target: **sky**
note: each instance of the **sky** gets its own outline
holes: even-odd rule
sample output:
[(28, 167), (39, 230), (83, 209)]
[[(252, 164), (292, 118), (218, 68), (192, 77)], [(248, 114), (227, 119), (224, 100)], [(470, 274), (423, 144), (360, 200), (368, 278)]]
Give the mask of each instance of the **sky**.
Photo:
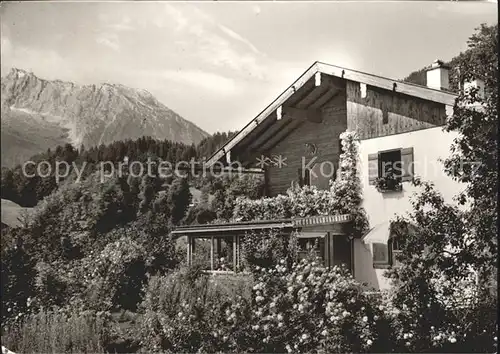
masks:
[(448, 60), (466, 49), (466, 40), (481, 23), (497, 24), (497, 2), (431, 2), (427, 1), (389, 2), (370, 1), (310, 2), (220, 2), (47, 2), (4, 2), (0, 4), (1, 38), (1, 71), (2, 77), (13, 67), (27, 70), (44, 79), (57, 79), (82, 84), (117, 83), (149, 91), (161, 102), (208, 132), (239, 130), (277, 97), (316, 60), (348, 68), (401, 80), (411, 72), (430, 64), (436, 59)]

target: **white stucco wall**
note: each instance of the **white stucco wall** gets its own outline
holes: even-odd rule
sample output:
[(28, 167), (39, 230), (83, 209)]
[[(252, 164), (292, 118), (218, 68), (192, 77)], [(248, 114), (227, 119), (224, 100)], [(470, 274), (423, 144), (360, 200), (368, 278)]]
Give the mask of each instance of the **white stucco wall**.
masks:
[[(423, 180), (432, 181), (435, 185), (436, 189), (441, 192), (446, 201), (453, 202), (453, 197), (457, 195), (465, 186), (451, 179), (444, 171), (443, 163), (438, 160), (450, 157), (450, 147), (457, 134), (444, 132), (441, 126), (412, 132), (364, 140), (360, 141), (360, 175), (364, 199), (363, 204), (369, 218), (370, 228), (393, 219), (396, 214), (402, 215), (411, 210), (410, 197), (418, 190), (408, 182), (403, 182), (403, 190), (399, 192), (383, 193), (378, 192), (374, 185), (368, 185), (368, 155), (386, 150), (413, 147), (414, 159), (414, 175), (419, 177)], [(382, 275), (385, 269), (374, 269), (372, 261), (372, 248), (370, 243), (366, 243), (360, 240), (356, 240), (354, 245), (355, 267), (355, 276), (359, 281), (364, 282), (377, 289), (383, 289), (389, 287), (389, 281)]]

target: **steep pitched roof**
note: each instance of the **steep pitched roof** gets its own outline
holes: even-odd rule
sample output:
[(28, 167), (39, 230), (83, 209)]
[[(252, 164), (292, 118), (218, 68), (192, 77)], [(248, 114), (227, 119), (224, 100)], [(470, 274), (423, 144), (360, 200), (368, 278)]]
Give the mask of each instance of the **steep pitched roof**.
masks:
[(301, 88), (318, 75), (322, 74), (341, 79), (353, 81), (419, 98), (426, 100), (444, 104), (449, 106), (453, 106), (457, 96), (451, 93), (401, 81), (379, 76), (337, 66), (320, 62), (315, 62), (290, 86), (257, 116), (235, 135), (223, 146), (211, 156), (207, 163), (209, 167), (222, 158), (235, 146), (267, 120), (272, 119), (276, 120), (276, 111)]

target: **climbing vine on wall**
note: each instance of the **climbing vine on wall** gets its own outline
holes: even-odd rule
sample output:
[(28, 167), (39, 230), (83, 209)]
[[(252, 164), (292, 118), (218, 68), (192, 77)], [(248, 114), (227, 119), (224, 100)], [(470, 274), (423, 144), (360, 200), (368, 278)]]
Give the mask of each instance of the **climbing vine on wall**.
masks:
[(330, 183), (330, 191), (332, 196), (333, 208), (337, 213), (344, 214), (349, 214), (353, 216), (353, 236), (360, 236), (368, 227), (368, 221), (365, 210), (362, 206), (362, 192), (358, 166), (359, 158), (359, 140), (356, 133), (347, 131), (340, 135), (343, 153), (340, 156), (339, 168), (336, 180)]

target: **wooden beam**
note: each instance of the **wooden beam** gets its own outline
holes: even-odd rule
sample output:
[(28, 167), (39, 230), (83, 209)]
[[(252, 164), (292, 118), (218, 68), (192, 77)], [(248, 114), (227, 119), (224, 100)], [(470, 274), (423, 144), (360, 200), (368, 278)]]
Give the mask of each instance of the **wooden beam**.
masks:
[[(288, 106), (292, 106), (298, 108), (306, 108), (310, 107), (312, 103), (329, 90), (333, 90), (335, 91), (345, 86), (344, 82), (339, 83), (335, 84), (335, 80), (339, 81), (339, 79), (334, 78), (330, 76), (321, 74), (319, 71), (315, 76), (316, 83), (319, 83), (319, 85), (312, 86), (310, 90), (304, 95), (297, 100), (293, 100), (294, 103), (288, 104)], [(318, 82), (318, 77), (320, 78)], [(340, 88), (338, 85), (340, 84)]]
[(233, 243), (232, 241), (233, 247), (233, 271), (236, 271), (237, 267), (237, 235), (233, 235)]
[(313, 103), (320, 97), (324, 94), (323, 88), (315, 87), (315, 89), (313, 90), (306, 96), (294, 105), (295, 108), (303, 109), (308, 108), (310, 108), (311, 104)]
[(363, 83), (360, 83), (360, 86), (361, 98), (366, 98), (367, 94), (367, 85)]
[(221, 243), (221, 239), (222, 238), (218, 237), (216, 239), (216, 244), (215, 253), (216, 257), (218, 257), (220, 253), (221, 249), (222, 251)]
[(321, 81), (325, 79), (324, 75), (328, 75), (385, 89), (390, 91), (394, 91), (431, 101), (453, 106), (457, 95), (446, 92), (399, 81), (336, 66), (319, 62), (316, 62), (275, 100), (269, 105), (255, 118), (251, 121), (220, 149), (207, 161), (207, 165), (210, 166), (221, 159), (225, 153), (223, 149), (229, 151), (251, 132), (255, 129), (257, 120), (261, 124), (264, 120), (271, 119), (275, 119), (273, 114), (277, 108), (284, 104), (298, 90), (314, 76), (315, 77), (318, 72), (322, 74)]
[(212, 272), (214, 269), (214, 238), (212, 235), (210, 241), (211, 241), (210, 252), (210, 265)]
[(336, 89), (329, 89), (315, 101), (310, 105), (310, 108), (317, 109), (319, 109), (325, 104), (339, 94), (341, 90), (340, 89), (334, 90)]
[(320, 88), (317, 87), (313, 84), (309, 85), (309, 83), (305, 85), (304, 85), (299, 92), (300, 92), (300, 97), (298, 92), (295, 96), (290, 98), (286, 105), (292, 107), (298, 107), (300, 104), (300, 102), (307, 100), (308, 97)]
[(294, 95), (290, 97), (284, 105), (289, 106), (295, 106), (297, 102), (301, 101), (303, 99), (316, 89), (314, 77), (309, 80), (303, 86), (298, 89)]
[(307, 120), (312, 122), (316, 122), (318, 123), (322, 121), (322, 114), (320, 110), (314, 109), (302, 109), (291, 107), (284, 107), (283, 109), (284, 113), (282, 114), (289, 116), (293, 119)]
[(297, 120), (303, 121), (307, 120), (318, 123), (322, 121), (322, 114), (320, 110), (312, 109), (301, 109), (290, 107), (280, 106), (282, 109), (283, 119), (271, 129), (267, 131), (257, 139), (251, 146), (251, 150), (257, 150), (261, 146), (267, 143), (267, 141), (271, 139), (285, 129), (292, 121)]
[(291, 120), (289, 117), (285, 117), (285, 119), (281, 119), (281, 120), (270, 127), (260, 136), (253, 142), (250, 148), (252, 150), (254, 150), (271, 138), (280, 130), (291, 122)]
[(315, 86), (317, 87), (321, 86), (321, 72), (317, 72), (315, 75)]
[(191, 238), (190, 236), (186, 236), (187, 240), (187, 264), (190, 265), (191, 265)]
[(237, 260), (236, 264), (238, 269), (240, 268), (240, 256), (241, 252), (240, 247), (240, 236), (238, 235), (236, 235), (236, 250)]
[[(325, 74), (343, 78), (351, 81), (358, 82), (392, 91), (394, 91), (431, 101), (453, 106), (457, 95), (443, 91), (404, 82), (348, 69), (329, 64), (318, 62), (318, 71)], [(393, 84), (397, 84), (396, 88)]]
[(303, 120), (297, 119), (293, 119), (292, 122), (283, 129), (276, 134), (263, 145), (261, 149), (264, 153), (265, 152), (274, 146), (294, 130), (305, 121)]

